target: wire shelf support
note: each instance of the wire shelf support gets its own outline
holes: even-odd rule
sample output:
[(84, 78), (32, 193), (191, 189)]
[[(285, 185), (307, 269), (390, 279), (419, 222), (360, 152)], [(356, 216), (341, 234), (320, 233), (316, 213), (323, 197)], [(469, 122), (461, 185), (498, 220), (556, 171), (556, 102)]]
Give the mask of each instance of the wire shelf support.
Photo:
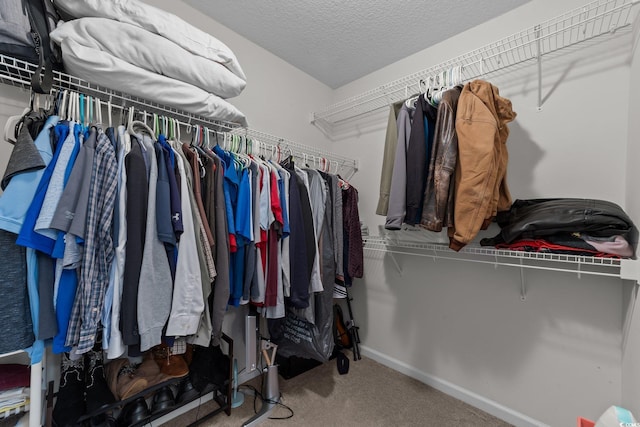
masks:
[[(358, 160), (338, 155), (322, 149), (305, 145), (263, 132), (243, 127), (236, 123), (217, 120), (188, 113), (174, 107), (163, 105), (125, 93), (103, 87), (60, 71), (54, 71), (54, 79), (53, 86), (54, 90), (69, 90), (86, 94), (100, 99), (105, 102), (111, 103), (113, 108), (124, 110), (131, 106), (146, 117), (152, 117), (154, 113), (158, 115), (175, 119), (177, 124), (189, 128), (195, 125), (203, 126), (211, 131), (224, 132), (240, 135), (259, 141), (261, 145), (275, 153), (282, 153), (282, 157), (290, 154), (313, 167), (324, 168), (334, 173), (343, 172), (349, 180), (358, 170)], [(0, 54), (0, 82), (27, 90), (31, 89), (31, 79), (36, 69), (36, 65), (16, 58)]]
[[(500, 266), (513, 267), (524, 269), (542, 270), (577, 274), (579, 278), (582, 274), (627, 279), (621, 271), (622, 264), (626, 262), (636, 263), (636, 260), (631, 260), (548, 253), (516, 251), (498, 249), (473, 245), (466, 246), (459, 252), (452, 251), (446, 243), (433, 243), (429, 242), (419, 243), (405, 242), (391, 239), (386, 236), (366, 236), (364, 240), (364, 249), (369, 251), (386, 253), (428, 257), (434, 260), (450, 260), (492, 265), (496, 268)], [(524, 282), (524, 275), (520, 278)], [(394, 264), (398, 265), (394, 258)], [(525, 289), (523, 284), (523, 296)]]
[(444, 71), (460, 66), (463, 82), (478, 78), (483, 78), (497, 71), (536, 60), (538, 67), (538, 108), (541, 108), (542, 100), (541, 87), (542, 57), (565, 48), (602, 36), (613, 33), (632, 24), (636, 16), (631, 10), (640, 0), (596, 0), (559, 16), (502, 39), (425, 69), (403, 77), (329, 106), (321, 111), (312, 114), (312, 122), (331, 139), (335, 139), (336, 128), (344, 122), (373, 112), (418, 93), (421, 82), (425, 82)]

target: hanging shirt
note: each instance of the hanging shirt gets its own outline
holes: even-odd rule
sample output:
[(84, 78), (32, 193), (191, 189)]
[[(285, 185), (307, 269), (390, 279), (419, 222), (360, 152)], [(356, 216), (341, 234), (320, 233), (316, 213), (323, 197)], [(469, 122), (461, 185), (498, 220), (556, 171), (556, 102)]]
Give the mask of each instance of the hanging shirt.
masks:
[[(7, 231), (17, 234), (19, 233), (23, 223), (27, 212), (37, 190), (40, 181), (46, 169), (42, 168), (40, 169), (31, 169), (25, 172), (14, 175), (5, 189), (0, 198), (0, 228)], [(47, 120), (43, 129), (38, 135), (35, 141), (35, 145), (45, 167), (50, 163), (53, 156), (50, 140), (50, 131), (58, 122), (59, 118), (56, 116), (51, 116)], [(19, 136), (19, 139), (30, 139), (31, 137), (25, 127)]]
[(303, 212), (303, 200), (307, 193), (302, 180), (294, 171), (290, 171), (291, 175), (290, 186), (290, 203), (289, 218), (291, 233), (290, 231), (291, 277), (290, 297), (289, 300), (292, 305), (297, 308), (306, 308), (309, 304), (309, 294), (310, 274), (307, 239), (308, 234)]
[(233, 272), (232, 276), (231, 291), (229, 302), (231, 305), (238, 306), (243, 294), (243, 290), (245, 263), (245, 247), (250, 240), (252, 232), (251, 215), (251, 198), (249, 174), (249, 170), (245, 169), (236, 171), (240, 177), (238, 188), (238, 194), (235, 207), (235, 214), (236, 236), (237, 252), (232, 255), (232, 266)]
[(61, 140), (57, 140), (56, 150), (52, 158), (43, 173), (32, 201), (26, 213), (23, 224), (16, 242), (19, 245), (35, 249), (48, 254), (52, 253), (55, 243), (54, 239), (37, 233), (34, 228), (38, 217), (44, 202), (45, 196), (58, 159), (62, 151), (63, 143), (68, 134), (68, 125), (64, 125), (67, 129), (59, 134)]
[[(201, 315), (204, 309), (204, 303), (201, 290), (202, 282), (196, 242), (196, 230), (194, 225), (192, 208), (188, 197), (182, 197), (181, 204), (183, 215), (184, 232), (180, 241), (178, 249), (178, 258), (176, 276), (176, 284), (174, 288), (170, 315), (165, 335), (172, 336), (184, 336), (195, 333), (198, 328)], [(184, 178), (180, 180), (181, 195), (187, 195), (191, 192), (188, 187), (185, 165), (181, 156), (176, 156), (176, 161), (180, 175)]]
[(282, 209), (280, 203), (278, 180), (279, 176), (276, 169), (272, 164), (268, 164), (269, 169), (270, 189), (270, 206), (273, 213), (274, 220), (271, 224), (268, 234), (268, 265), (266, 283), (264, 307), (275, 307), (277, 303), (278, 288), (282, 283), (281, 275), (282, 271), (280, 267), (281, 249), (279, 242), (283, 223), (282, 214)]
[(136, 135), (138, 140), (146, 150), (149, 156), (150, 163), (150, 169), (148, 191), (148, 200), (143, 254), (138, 288), (137, 311), (137, 317), (140, 339), (140, 350), (145, 351), (152, 347), (161, 343), (162, 332), (171, 309), (171, 299), (173, 287), (170, 269), (164, 245), (159, 238), (157, 225), (158, 215), (156, 210), (157, 206), (158, 165), (154, 143), (150, 136), (141, 133)]
[(348, 187), (342, 190), (343, 200), (343, 210), (345, 243), (345, 247), (349, 250), (345, 251), (346, 265), (345, 283), (351, 285), (351, 278), (361, 278), (363, 274), (363, 245), (358, 207), (358, 192), (353, 186), (349, 185)]
[(78, 148), (73, 130), (75, 125), (72, 121), (67, 123), (60, 124), (55, 127), (57, 140), (62, 143), (59, 156), (53, 169), (50, 181), (45, 194), (42, 206), (34, 227), (35, 231), (42, 235), (56, 240), (58, 236), (58, 231), (50, 228), (51, 222), (65, 185), (65, 175), (70, 163), (76, 159), (72, 159), (74, 152), (77, 154), (76, 148)]
[(219, 158), (214, 157), (215, 172), (214, 187), (215, 222), (216, 244), (217, 275), (215, 281), (214, 293), (211, 318), (212, 324), (211, 345), (215, 346), (220, 344), (223, 319), (225, 314), (230, 293), (229, 280), (229, 270), (230, 266), (229, 261), (230, 254), (229, 249), (229, 236), (227, 228), (226, 210), (223, 185), (224, 177), (224, 171), (222, 163)]
[[(63, 189), (65, 189), (69, 183), (72, 173), (75, 168), (76, 163), (84, 141), (83, 125), (75, 124), (73, 128), (74, 142), (74, 149), (64, 174), (64, 182)], [(58, 230), (56, 217), (64, 191), (63, 191), (58, 201), (52, 218), (49, 224), (49, 228), (56, 230), (57, 236), (52, 254), (52, 257), (58, 259), (63, 258), (65, 247), (65, 239), (66, 231)]]
[[(0, 293), (7, 306), (0, 313), (1, 324), (11, 334), (4, 334), (0, 340), (0, 352), (4, 353), (24, 349), (30, 354), (32, 364), (41, 362), (44, 349), (44, 342), (36, 339), (38, 321), (37, 277), (31, 276), (37, 272), (28, 269), (32, 266), (30, 260), (35, 260), (35, 251), (29, 251), (16, 245), (16, 239), (46, 166), (50, 163), (53, 155), (50, 140), (50, 131), (58, 122), (58, 116), (52, 116), (47, 119), (43, 129), (37, 136), (34, 142), (26, 126), (23, 126), (11, 156), (3, 184), (4, 192), (0, 197), (0, 252), (3, 261), (0, 265)], [(30, 146), (29, 152), (41, 156), (37, 157), (32, 155), (22, 158), (17, 147)]]
[(77, 353), (82, 354), (91, 350), (95, 341), (97, 327), (102, 313), (104, 294), (108, 285), (110, 265), (114, 254), (113, 242), (111, 232), (117, 185), (117, 164), (115, 151), (111, 143), (104, 133), (100, 132), (97, 141), (90, 189), (84, 250), (79, 285), (80, 290), (75, 299), (67, 339), (67, 345), (73, 345), (77, 343)]
[(397, 122), (398, 138), (389, 193), (389, 199), (385, 229), (399, 230), (404, 220), (406, 212), (406, 193), (407, 171), (407, 152), (415, 106), (409, 107), (404, 104), (398, 114)]
[(259, 189), (259, 168), (256, 162), (252, 159), (249, 165), (250, 182), (251, 190), (251, 212), (248, 214), (251, 215), (252, 231), (252, 241), (247, 245), (246, 252), (246, 256), (243, 291), (243, 301), (250, 301), (252, 296), (251, 291), (255, 279), (257, 279), (256, 271), (257, 251), (255, 240), (260, 238), (259, 213), (259, 198), (260, 194)]
[(320, 276), (319, 265), (318, 252), (317, 248), (318, 236), (316, 232), (316, 222), (314, 218), (314, 209), (311, 204), (311, 188), (309, 178), (306, 172), (300, 169), (296, 168), (296, 172), (301, 178), (304, 184), (305, 193), (305, 197), (303, 200), (303, 208), (305, 208), (304, 217), (309, 236), (307, 242), (307, 253), (309, 257), (309, 265), (311, 266), (310, 277), (310, 292), (321, 292), (323, 288)]
[(126, 242), (126, 254), (124, 265), (122, 288), (121, 311), (120, 315), (121, 323), (121, 330), (124, 344), (130, 347), (130, 353), (135, 353), (139, 343), (139, 337), (137, 309), (138, 290), (146, 231), (146, 221), (148, 201), (148, 183), (142, 150), (136, 137), (131, 137), (131, 147), (130, 152), (126, 154), (124, 162), (126, 177), (126, 221), (127, 225)]
[(290, 181), (291, 174), (283, 168), (279, 167), (279, 172), (282, 178), (281, 182), (282, 186), (280, 194), (282, 199), (281, 204), (283, 207), (283, 218), (284, 222), (283, 229), (283, 234), (281, 242), (282, 250), (282, 264), (283, 296), (288, 297), (290, 296), (290, 245), (289, 240), (290, 232), (289, 213), (290, 205), (289, 201)]
[(177, 242), (184, 230), (182, 222), (182, 215), (180, 201), (180, 195), (175, 171), (176, 167), (175, 155), (173, 150), (167, 142), (165, 136), (161, 134), (158, 138), (158, 142), (162, 148), (165, 159), (165, 165), (167, 169), (167, 174), (169, 181), (170, 215), (176, 242)]
[(82, 143), (67, 184), (62, 194), (51, 222), (51, 227), (65, 233), (68, 232), (82, 239), (84, 238), (86, 215), (89, 193), (89, 186), (84, 184), (90, 182), (93, 166), (96, 138), (96, 132), (90, 132), (88, 138), (82, 137)]
[(124, 270), (127, 241), (127, 230), (128, 226), (126, 215), (127, 187), (127, 177), (124, 160), (128, 153), (130, 145), (124, 141), (130, 136), (126, 132), (124, 126), (118, 126), (117, 150), (118, 172), (118, 192), (114, 214), (114, 222), (118, 224), (115, 239), (115, 254), (110, 273), (110, 280), (108, 292), (112, 293), (112, 303), (111, 310), (105, 309), (105, 316), (103, 320), (104, 332), (107, 337), (107, 357), (112, 360), (124, 354), (125, 347), (120, 328), (120, 316), (123, 286)]

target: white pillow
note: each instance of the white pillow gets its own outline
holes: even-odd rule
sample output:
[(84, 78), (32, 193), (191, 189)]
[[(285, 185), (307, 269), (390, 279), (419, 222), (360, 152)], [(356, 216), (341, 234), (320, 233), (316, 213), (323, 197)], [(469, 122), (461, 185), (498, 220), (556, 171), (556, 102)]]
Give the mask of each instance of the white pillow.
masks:
[(68, 37), (79, 44), (94, 49), (104, 51), (131, 64), (159, 74), (189, 83), (223, 98), (238, 96), (246, 85), (245, 81), (234, 74), (222, 64), (191, 53), (172, 41), (137, 26), (104, 18), (80, 18), (59, 25), (49, 36), (58, 44)]
[(135, 25), (171, 40), (192, 53), (204, 57), (222, 64), (239, 77), (246, 81), (245, 75), (232, 51), (223, 43), (211, 35), (189, 24), (175, 15), (136, 0), (55, 0), (55, 6), (69, 15), (77, 18), (86, 17), (103, 17)]
[(72, 39), (68, 38), (63, 40), (61, 44), (64, 64), (70, 74), (105, 87), (120, 91), (165, 105), (173, 106), (187, 112), (209, 118), (231, 122), (246, 126), (246, 118), (236, 107), (219, 97), (187, 83), (148, 71), (130, 64), (105, 52), (80, 45)]

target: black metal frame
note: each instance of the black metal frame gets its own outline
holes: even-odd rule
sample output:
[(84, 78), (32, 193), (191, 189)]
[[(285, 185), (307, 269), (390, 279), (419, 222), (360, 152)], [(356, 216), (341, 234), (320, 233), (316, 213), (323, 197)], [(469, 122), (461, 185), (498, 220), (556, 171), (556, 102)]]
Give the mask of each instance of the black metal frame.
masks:
[[(221, 389), (217, 386), (211, 385), (194, 397), (174, 406), (167, 410), (153, 414), (131, 427), (144, 425), (165, 416), (173, 411), (209, 394), (214, 393), (213, 398), (220, 407), (206, 414), (189, 425), (189, 427), (196, 426), (203, 422), (224, 411), (228, 416), (231, 414), (232, 382), (233, 368), (232, 370), (233, 352), (233, 339), (223, 333), (221, 337), (228, 345), (228, 353), (230, 364), (229, 368), (230, 376), (225, 382), (225, 387)], [(92, 417), (117, 409), (121, 410), (129, 403), (141, 397), (147, 398), (158, 390), (166, 386), (178, 385), (184, 378), (174, 378), (155, 385), (144, 390), (128, 398), (104, 407), (99, 410), (92, 413), (83, 415), (78, 421), (79, 424), (87, 423)], [(47, 414), (51, 414), (53, 406), (53, 398), (58, 394), (53, 392), (54, 384), (50, 381), (48, 387), (46, 400), (47, 404)], [(47, 417), (46, 425), (50, 425), (50, 417)]]

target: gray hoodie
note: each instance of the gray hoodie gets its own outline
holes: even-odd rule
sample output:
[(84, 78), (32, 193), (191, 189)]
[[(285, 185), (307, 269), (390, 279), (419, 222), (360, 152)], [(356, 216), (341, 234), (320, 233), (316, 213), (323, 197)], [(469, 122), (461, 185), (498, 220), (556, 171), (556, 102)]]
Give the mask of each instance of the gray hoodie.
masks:
[(141, 352), (161, 343), (162, 330), (169, 316), (171, 306), (173, 287), (170, 269), (163, 243), (159, 239), (157, 234), (156, 213), (156, 190), (158, 175), (157, 161), (152, 138), (145, 133), (150, 130), (143, 124), (134, 122), (129, 129), (141, 143), (149, 156), (150, 164), (149, 186), (145, 242), (138, 290), (137, 311), (138, 323), (141, 345)]

